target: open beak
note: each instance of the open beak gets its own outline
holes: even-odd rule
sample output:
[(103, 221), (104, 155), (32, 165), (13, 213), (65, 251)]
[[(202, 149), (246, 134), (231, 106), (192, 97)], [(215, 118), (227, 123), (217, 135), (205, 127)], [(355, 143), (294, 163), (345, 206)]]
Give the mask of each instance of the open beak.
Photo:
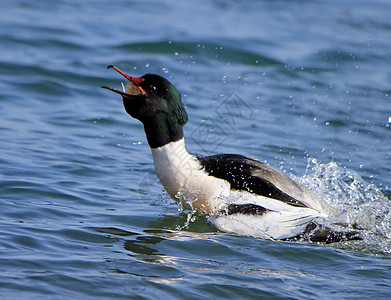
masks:
[(112, 68), (118, 72), (127, 79), (130, 81), (126, 84), (128, 89), (127, 92), (123, 83), (121, 83), (122, 87), (122, 91), (110, 87), (104, 86), (102, 86), (102, 88), (107, 89), (114, 92), (119, 94), (125, 97), (139, 96), (141, 95), (146, 96), (146, 94), (142, 87), (139, 86), (140, 83), (145, 80), (144, 78), (140, 78), (131, 76), (125, 73), (116, 67), (111, 65), (110, 65), (106, 68)]

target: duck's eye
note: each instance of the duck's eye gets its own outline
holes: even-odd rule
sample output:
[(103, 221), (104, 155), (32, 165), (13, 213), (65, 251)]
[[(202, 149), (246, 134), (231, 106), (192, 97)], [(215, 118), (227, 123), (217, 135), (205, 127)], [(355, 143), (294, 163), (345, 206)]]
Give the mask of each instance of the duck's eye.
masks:
[(154, 86), (151, 86), (152, 91), (153, 90), (154, 90), (158, 89)]

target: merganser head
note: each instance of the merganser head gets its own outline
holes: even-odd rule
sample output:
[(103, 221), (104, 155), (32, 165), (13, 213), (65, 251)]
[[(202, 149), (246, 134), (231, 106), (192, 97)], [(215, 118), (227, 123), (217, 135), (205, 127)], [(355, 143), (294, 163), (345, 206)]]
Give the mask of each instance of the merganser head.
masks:
[(116, 67), (110, 65), (108, 68), (112, 68), (129, 80), (126, 92), (122, 83), (122, 91), (105, 86), (101, 87), (112, 91), (121, 95), (123, 99), (124, 108), (129, 115), (143, 123), (148, 142), (151, 148), (155, 148), (160, 147), (170, 142), (183, 138), (182, 126), (187, 122), (188, 118), (187, 114), (182, 103), (180, 94), (176, 88), (166, 79), (158, 75), (152, 74), (146, 74), (141, 77), (133, 77), (123, 72)]

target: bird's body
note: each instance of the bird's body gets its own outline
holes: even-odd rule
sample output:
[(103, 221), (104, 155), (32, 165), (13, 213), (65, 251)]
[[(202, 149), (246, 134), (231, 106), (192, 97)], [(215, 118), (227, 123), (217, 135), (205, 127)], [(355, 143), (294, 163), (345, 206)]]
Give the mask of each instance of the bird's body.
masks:
[[(180, 99), (180, 94), (170, 82), (157, 75), (147, 74), (139, 78), (130, 76), (113, 67), (129, 80), (128, 91), (120, 91), (110, 88), (106, 88), (122, 95), (126, 112), (142, 122), (152, 153), (156, 174), (165, 189), (170, 196), (185, 207), (207, 216), (209, 224), (221, 231), (263, 238), (280, 239), (288, 239), (311, 234), (308, 230), (314, 229), (313, 220), (320, 217), (326, 217), (336, 211), (306, 187), (294, 181), (288, 176), (264, 163), (237, 154), (221, 154), (210, 156), (197, 156), (189, 154), (186, 150), (182, 127), (187, 121), (187, 114)], [(344, 233), (338, 233), (322, 228), (326, 243), (350, 238)], [(318, 241), (323, 241), (321, 236)]]
[[(298, 235), (303, 232), (310, 221), (317, 217), (326, 216), (332, 209), (308, 189), (291, 180), (288, 176), (265, 164), (239, 155), (225, 154), (203, 157), (199, 157), (189, 154), (186, 149), (183, 137), (181, 140), (156, 148), (151, 149), (156, 173), (158, 178), (169, 195), (186, 208), (196, 211), (209, 217), (209, 224), (223, 231), (266, 238), (283, 239)], [(282, 191), (285, 189), (298, 198), (294, 198)]]

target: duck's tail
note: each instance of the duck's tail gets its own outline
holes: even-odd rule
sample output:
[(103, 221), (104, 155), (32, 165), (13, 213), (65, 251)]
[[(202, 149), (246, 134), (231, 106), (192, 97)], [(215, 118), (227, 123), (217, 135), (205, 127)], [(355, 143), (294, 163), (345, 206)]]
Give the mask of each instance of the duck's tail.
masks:
[(360, 231), (336, 231), (323, 225), (314, 222), (310, 222), (307, 226), (305, 231), (301, 234), (297, 236), (290, 238), (284, 240), (291, 241), (303, 241), (327, 244), (339, 242), (349, 241), (356, 240), (363, 240)]

